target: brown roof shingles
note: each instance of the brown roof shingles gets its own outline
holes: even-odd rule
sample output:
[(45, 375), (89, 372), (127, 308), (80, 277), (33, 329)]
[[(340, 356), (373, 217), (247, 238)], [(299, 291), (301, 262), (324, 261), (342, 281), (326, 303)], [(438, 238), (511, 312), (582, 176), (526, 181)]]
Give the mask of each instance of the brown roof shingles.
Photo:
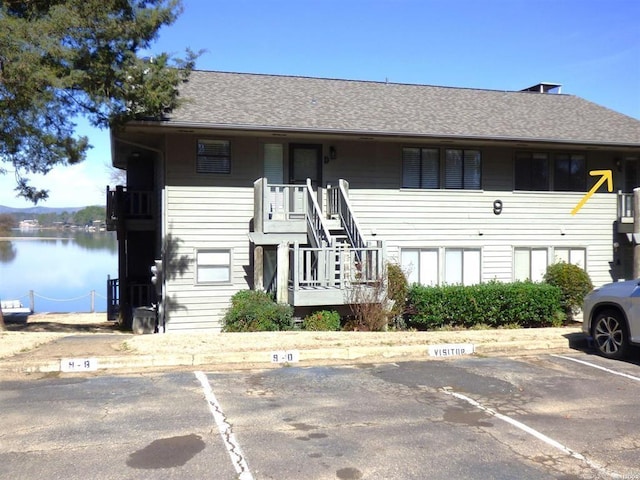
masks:
[(288, 130), (308, 130), (324, 132), (418, 136), (481, 138), (640, 146), (640, 121), (572, 95), (487, 90), (376, 82), (201, 71), (193, 71), (189, 81), (181, 88), (181, 97), (187, 101), (169, 117), (169, 124), (210, 126), (234, 128)]

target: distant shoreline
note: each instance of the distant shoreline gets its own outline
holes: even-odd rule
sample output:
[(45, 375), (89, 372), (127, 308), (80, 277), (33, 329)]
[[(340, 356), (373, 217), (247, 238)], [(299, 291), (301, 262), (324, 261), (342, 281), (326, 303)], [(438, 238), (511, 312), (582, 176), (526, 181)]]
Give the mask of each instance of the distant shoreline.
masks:
[(11, 237), (0, 237), (0, 241), (24, 240), (72, 240), (75, 238), (71, 237), (43, 237), (21, 236), (13, 236)]

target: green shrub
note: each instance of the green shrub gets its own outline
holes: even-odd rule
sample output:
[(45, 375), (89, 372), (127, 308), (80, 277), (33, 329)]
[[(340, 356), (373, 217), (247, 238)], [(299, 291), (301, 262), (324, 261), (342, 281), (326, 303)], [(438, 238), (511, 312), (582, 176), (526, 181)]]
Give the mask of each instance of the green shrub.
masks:
[(393, 305), (390, 312), (393, 321), (396, 325), (400, 324), (405, 310), (406, 300), (409, 288), (407, 279), (405, 274), (399, 265), (390, 263), (387, 266), (387, 295), (388, 299), (393, 301)]
[(593, 285), (587, 272), (579, 266), (563, 262), (559, 262), (548, 266), (547, 270), (544, 276), (544, 281), (549, 284), (559, 287), (561, 291), (561, 297), (562, 307), (567, 317), (567, 320), (573, 320), (573, 315), (577, 314), (582, 306), (584, 296), (593, 289)]
[(224, 325), (223, 331), (232, 332), (269, 331), (284, 330), (288, 330), (292, 328), (293, 309), (288, 305), (275, 303), (270, 295), (262, 291), (246, 290), (238, 292), (231, 297), (231, 305), (225, 314), (223, 319)]
[(340, 329), (341, 323), (340, 315), (335, 311), (322, 310), (313, 313), (307, 316), (303, 319), (303, 329), (314, 331), (335, 331)]
[(555, 326), (561, 324), (563, 316), (561, 310), (561, 292), (559, 288), (552, 285), (527, 282), (503, 283), (491, 282), (472, 286), (450, 285), (428, 287), (415, 284), (410, 288), (408, 296), (408, 326), (419, 329), (432, 329), (446, 326), (471, 328), (480, 324), (485, 324), (491, 327), (532, 327)]

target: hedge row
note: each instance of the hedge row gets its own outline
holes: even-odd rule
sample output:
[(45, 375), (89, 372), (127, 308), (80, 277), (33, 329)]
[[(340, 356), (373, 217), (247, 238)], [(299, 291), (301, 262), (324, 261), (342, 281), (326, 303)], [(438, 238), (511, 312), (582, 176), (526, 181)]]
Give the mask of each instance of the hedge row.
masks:
[(540, 283), (523, 282), (507, 283), (491, 282), (470, 286), (440, 286), (428, 287), (416, 284), (411, 287), (408, 294), (406, 322), (407, 326), (422, 330), (431, 329), (447, 326), (467, 328), (482, 324), (492, 327), (510, 326), (531, 327), (557, 326), (563, 323), (564, 317), (562, 310), (561, 291), (557, 286)]

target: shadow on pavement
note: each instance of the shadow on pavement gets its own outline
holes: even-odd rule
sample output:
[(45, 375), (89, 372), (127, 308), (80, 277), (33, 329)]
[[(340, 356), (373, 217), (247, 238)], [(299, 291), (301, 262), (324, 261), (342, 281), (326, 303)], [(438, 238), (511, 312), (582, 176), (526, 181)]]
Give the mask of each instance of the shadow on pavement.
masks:
[(101, 322), (89, 323), (85, 322), (81, 323), (67, 322), (43, 321), (5, 321), (5, 326), (7, 331), (25, 332), (43, 332), (66, 333), (115, 333), (120, 332), (119, 324), (112, 322)]

